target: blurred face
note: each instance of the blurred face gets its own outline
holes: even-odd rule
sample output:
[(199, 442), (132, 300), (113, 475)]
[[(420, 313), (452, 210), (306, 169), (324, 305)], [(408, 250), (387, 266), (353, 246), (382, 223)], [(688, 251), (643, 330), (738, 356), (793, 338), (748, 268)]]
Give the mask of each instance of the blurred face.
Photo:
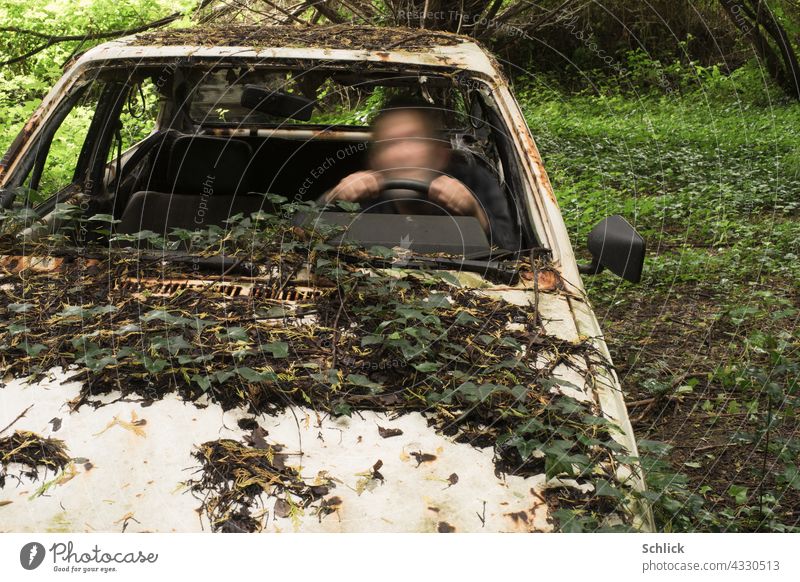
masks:
[(434, 178), (436, 173), (443, 169), (446, 161), (446, 152), (433, 135), (433, 131), (424, 115), (410, 110), (399, 110), (383, 115), (373, 127), (373, 148), (370, 160), (371, 169), (382, 172), (385, 178), (401, 178), (428, 181)]

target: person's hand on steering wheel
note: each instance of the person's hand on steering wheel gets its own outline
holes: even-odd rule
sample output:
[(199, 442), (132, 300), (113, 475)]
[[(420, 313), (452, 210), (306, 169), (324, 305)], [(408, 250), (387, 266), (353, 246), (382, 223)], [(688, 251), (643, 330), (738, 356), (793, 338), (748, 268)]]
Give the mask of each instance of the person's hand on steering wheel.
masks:
[(463, 183), (456, 179), (448, 176), (442, 175), (433, 180), (429, 187), (428, 200), (446, 210), (450, 214), (462, 216), (474, 216), (480, 223), (482, 228), (488, 232), (489, 223), (486, 214), (477, 200)]
[(376, 198), (382, 190), (382, 179), (378, 173), (369, 171), (361, 171), (350, 175), (344, 178), (330, 191), (326, 195), (324, 201), (327, 203), (339, 200), (350, 202), (360, 202), (370, 200)]
[(439, 176), (429, 183), (422, 182), (418, 180), (385, 180), (378, 172), (362, 171), (347, 176), (325, 196), (325, 203), (341, 200), (351, 202), (361, 202), (379, 198), (388, 202), (393, 202), (392, 191), (402, 190), (401, 198), (413, 200), (427, 201), (441, 208), (451, 215), (472, 216), (478, 220), (484, 230), (488, 232), (489, 224), (486, 214), (476, 199), (462, 182), (449, 176)]

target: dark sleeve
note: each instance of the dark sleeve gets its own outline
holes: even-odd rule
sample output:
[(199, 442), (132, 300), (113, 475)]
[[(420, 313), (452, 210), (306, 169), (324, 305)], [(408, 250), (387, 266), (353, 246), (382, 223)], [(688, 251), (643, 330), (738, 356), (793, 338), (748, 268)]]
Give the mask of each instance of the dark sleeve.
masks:
[(452, 176), (464, 183), (480, 203), (489, 220), (490, 230), (487, 234), (490, 244), (508, 250), (518, 250), (520, 245), (519, 233), (511, 214), (507, 199), (498, 181), (489, 171), (478, 165), (461, 166), (453, 168)]

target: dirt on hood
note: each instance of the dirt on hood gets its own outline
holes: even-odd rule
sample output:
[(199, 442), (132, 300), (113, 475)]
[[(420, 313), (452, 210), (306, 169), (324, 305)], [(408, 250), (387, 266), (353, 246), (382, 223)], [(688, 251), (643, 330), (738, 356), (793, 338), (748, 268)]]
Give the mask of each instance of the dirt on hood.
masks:
[(443, 32), (415, 29), (342, 25), (320, 26), (284, 26), (229, 25), (222, 27), (213, 27), (158, 30), (137, 35), (130, 43), (134, 45), (169, 45), (218, 46), (305, 47), (362, 50), (426, 50), (436, 46), (450, 46), (473, 41), (467, 37)]

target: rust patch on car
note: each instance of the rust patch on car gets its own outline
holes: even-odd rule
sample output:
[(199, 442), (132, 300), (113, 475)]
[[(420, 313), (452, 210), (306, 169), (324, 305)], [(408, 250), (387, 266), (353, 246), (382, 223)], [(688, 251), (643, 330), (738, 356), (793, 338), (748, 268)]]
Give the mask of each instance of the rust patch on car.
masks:
[[(6, 272), (12, 274), (18, 274), (24, 271), (29, 271), (37, 273), (51, 273), (59, 271), (69, 262), (61, 257), (55, 257), (28, 255), (0, 255), (0, 268)], [(98, 265), (100, 261), (93, 259), (77, 259), (76, 262), (80, 263), (85, 268)]]
[(520, 524), (521, 522), (527, 524), (529, 520), (528, 514), (524, 511), (519, 511), (505, 514), (507, 516), (516, 524)]
[(544, 164), (537, 146), (531, 137), (527, 126), (524, 121), (520, 121), (517, 126), (517, 131), (522, 139), (522, 144), (528, 159), (532, 162), (535, 168), (535, 177), (538, 184), (551, 201), (557, 204), (557, 199), (549, 180)]
[(537, 289), (544, 292), (550, 292), (559, 291), (564, 289), (564, 283), (560, 274), (557, 270), (550, 268), (545, 268), (534, 271), (526, 270), (521, 271), (520, 278), (523, 287), (533, 289)]

